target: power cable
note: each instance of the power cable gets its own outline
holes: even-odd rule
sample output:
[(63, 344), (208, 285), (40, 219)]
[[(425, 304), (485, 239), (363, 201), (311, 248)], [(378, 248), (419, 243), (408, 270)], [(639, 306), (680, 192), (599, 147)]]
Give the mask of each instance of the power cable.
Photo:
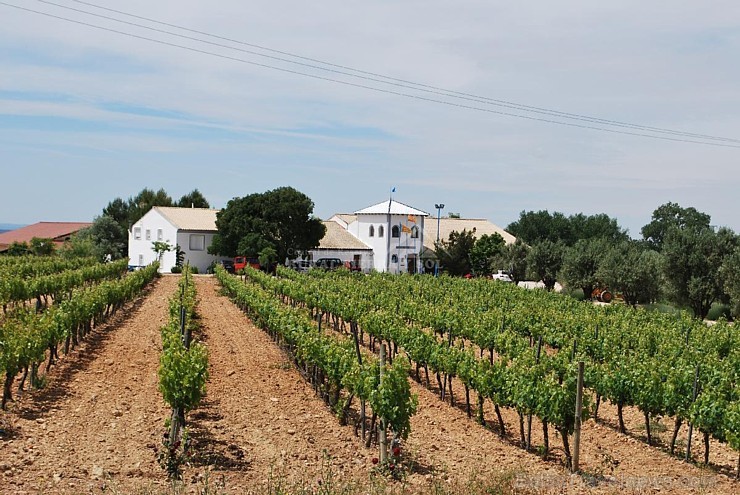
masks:
[[(35, 14), (129, 37), (202, 54), (292, 74), (344, 85), (402, 97), (460, 108), (540, 122), (578, 128), (594, 130), (605, 132), (678, 142), (692, 143), (719, 147), (740, 148), (738, 145), (710, 142), (647, 134), (606, 128), (560, 121), (500, 111), (452, 102), (355, 83), (266, 64), (174, 43), (139, 35), (49, 13), (15, 5), (0, 0), (0, 5), (2, 5)], [(729, 139), (727, 138), (714, 138), (718, 139)]]
[[(340, 71), (335, 71), (309, 64), (302, 64), (295, 61), (265, 55), (232, 47), (153, 28), (90, 12), (65, 6), (45, 0), (36, 0), (42, 3), (46, 3), (67, 9), (159, 32), (256, 55), (295, 64), (387, 84), (394, 84), (390, 80), (401, 84), (396, 86), (423, 91), (425, 87), (429, 93), (483, 103), (552, 116), (615, 126), (682, 136), (740, 143), (740, 139), (728, 138), (631, 123), (574, 113), (565, 112), (467, 93), (416, 82), (358, 69), (267, 47), (263, 45), (254, 44), (197, 30), (147, 17), (133, 14), (81, 0), (68, 0), (76, 3), (134, 18), (229, 42), (320, 64), (374, 77), (368, 78)], [(388, 81), (377, 80), (373, 78), (382, 78)], [(405, 85), (417, 86), (417, 88), (411, 88)]]

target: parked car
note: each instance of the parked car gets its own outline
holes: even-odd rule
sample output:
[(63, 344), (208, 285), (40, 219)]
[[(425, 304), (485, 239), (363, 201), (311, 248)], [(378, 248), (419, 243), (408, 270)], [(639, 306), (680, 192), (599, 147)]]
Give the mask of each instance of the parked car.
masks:
[(242, 256), (238, 256), (234, 258), (233, 264), (235, 272), (238, 272), (243, 269), (248, 265), (256, 269), (260, 269), (260, 264), (258, 258), (250, 258)]
[(329, 270), (334, 270), (340, 268), (344, 266), (344, 262), (338, 258), (320, 258), (315, 261), (314, 267)]
[(235, 273), (235, 268), (233, 260), (221, 260), (220, 263), (223, 268), (229, 273)]
[(496, 273), (492, 274), (492, 279), (508, 283), (513, 283), (513, 281), (508, 273), (503, 271), (504, 270), (498, 270)]
[(308, 272), (312, 266), (312, 265), (311, 261), (307, 260), (296, 260), (291, 263), (291, 268), (299, 272)]

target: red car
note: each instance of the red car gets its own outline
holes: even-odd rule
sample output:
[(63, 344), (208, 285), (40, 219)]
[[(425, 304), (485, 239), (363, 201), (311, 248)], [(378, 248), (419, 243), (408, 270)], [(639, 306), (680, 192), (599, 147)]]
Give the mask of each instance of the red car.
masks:
[(260, 264), (258, 258), (251, 258), (240, 256), (234, 257), (234, 271), (238, 272), (243, 269), (248, 265), (256, 269), (260, 270)]

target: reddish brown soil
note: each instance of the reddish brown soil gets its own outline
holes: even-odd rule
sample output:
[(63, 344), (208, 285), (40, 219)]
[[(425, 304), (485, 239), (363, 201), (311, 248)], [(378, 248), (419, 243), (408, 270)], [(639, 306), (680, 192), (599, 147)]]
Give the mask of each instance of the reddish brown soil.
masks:
[[(157, 370), (160, 347), (159, 327), (167, 320), (167, 299), (176, 291), (176, 277), (162, 277), (144, 298), (96, 331), (90, 341), (51, 371), (46, 389), (25, 395), (0, 419), (9, 426), (10, 437), (0, 437), (0, 493), (158, 493), (167, 491), (164, 473), (157, 463), (153, 447), (158, 445), (168, 411), (157, 389)], [(368, 483), (376, 450), (364, 448), (351, 426), (343, 427), (272, 340), (254, 325), (228, 300), (219, 294), (214, 278), (196, 277), (202, 326), (201, 337), (209, 348), (210, 376), (203, 405), (187, 417), (197, 455), (184, 474), (189, 493), (206, 477), (224, 493), (259, 491), (269, 484), (303, 482), (315, 487), (326, 478), (328, 466), (338, 480)], [(518, 447), (518, 417), (513, 411), (503, 410), (508, 436), (500, 440), (492, 406), (487, 404), (485, 413), (490, 429), (469, 420), (464, 409), (464, 392), (457, 381), (455, 391), (458, 407), (441, 402), (435, 393), (412, 381), (412, 391), (419, 396), (419, 410), (412, 420), (412, 434), (402, 447), (412, 466), (405, 483), (420, 493), (427, 493), (431, 482), (464, 483), (473, 473), (483, 479), (508, 473), (516, 477), (516, 486), (526, 493), (736, 493), (739, 485), (724, 474), (687, 464), (642, 441), (641, 417), (637, 411), (628, 411), (626, 422), (634, 436), (619, 435), (611, 424), (585, 423), (581, 462), (587, 477), (570, 476), (562, 466), (561, 443), (554, 430), (550, 430), (551, 459), (547, 461)], [(729, 468), (734, 464), (731, 451), (717, 448), (711, 462)], [(599, 416), (615, 422), (614, 407), (604, 405)], [(541, 425), (533, 422), (533, 443), (542, 445)], [(669, 431), (658, 435), (667, 444)], [(693, 448), (699, 456), (701, 449), (698, 439)]]

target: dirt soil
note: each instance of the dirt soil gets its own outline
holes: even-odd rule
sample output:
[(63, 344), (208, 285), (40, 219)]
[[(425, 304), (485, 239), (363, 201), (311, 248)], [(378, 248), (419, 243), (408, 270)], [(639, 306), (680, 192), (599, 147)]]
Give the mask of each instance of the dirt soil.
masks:
[[(161, 347), (159, 328), (167, 319), (167, 299), (176, 291), (177, 277), (166, 276), (158, 280), (145, 296), (95, 332), (85, 345), (51, 371), (46, 389), (26, 394), (0, 418), (9, 434), (0, 437), (0, 493), (164, 493), (168, 484), (155, 456), (168, 411), (157, 389), (157, 366)], [(351, 426), (343, 427), (268, 335), (254, 326), (227, 298), (219, 295), (217, 282), (209, 276), (196, 276), (202, 327), (200, 337), (209, 349), (210, 376), (203, 405), (187, 416), (196, 454), (184, 477), (186, 492), (194, 493), (206, 478), (223, 493), (264, 492), (267, 485), (304, 483), (317, 489), (329, 471), (338, 480), (368, 483), (377, 449), (364, 447)], [(671, 457), (659, 448), (647, 446), (639, 437), (640, 414), (635, 411), (626, 418), (634, 436), (619, 435), (610, 423), (596, 424), (591, 420), (584, 425), (582, 461), (586, 476), (570, 476), (563, 466), (559, 439), (551, 428), (552, 459), (547, 461), (518, 447), (518, 419), (514, 411), (503, 411), (508, 433), (500, 440), (492, 406), (486, 405), (487, 428), (466, 417), (462, 387), (456, 381), (457, 408), (441, 401), (434, 391), (412, 381), (412, 390), (419, 398), (418, 412), (412, 419), (412, 434), (402, 447), (411, 467), (405, 483), (417, 493), (428, 493), (430, 484), (464, 482), (474, 474), (481, 478), (514, 476), (521, 493), (738, 493), (740, 485), (724, 473), (703, 469)], [(711, 462), (731, 466), (731, 453), (721, 450)], [(542, 443), (541, 426), (535, 421), (533, 435), (535, 446)], [(599, 415), (610, 420), (616, 416), (606, 404)], [(701, 448), (698, 442), (693, 447), (698, 455)]]

